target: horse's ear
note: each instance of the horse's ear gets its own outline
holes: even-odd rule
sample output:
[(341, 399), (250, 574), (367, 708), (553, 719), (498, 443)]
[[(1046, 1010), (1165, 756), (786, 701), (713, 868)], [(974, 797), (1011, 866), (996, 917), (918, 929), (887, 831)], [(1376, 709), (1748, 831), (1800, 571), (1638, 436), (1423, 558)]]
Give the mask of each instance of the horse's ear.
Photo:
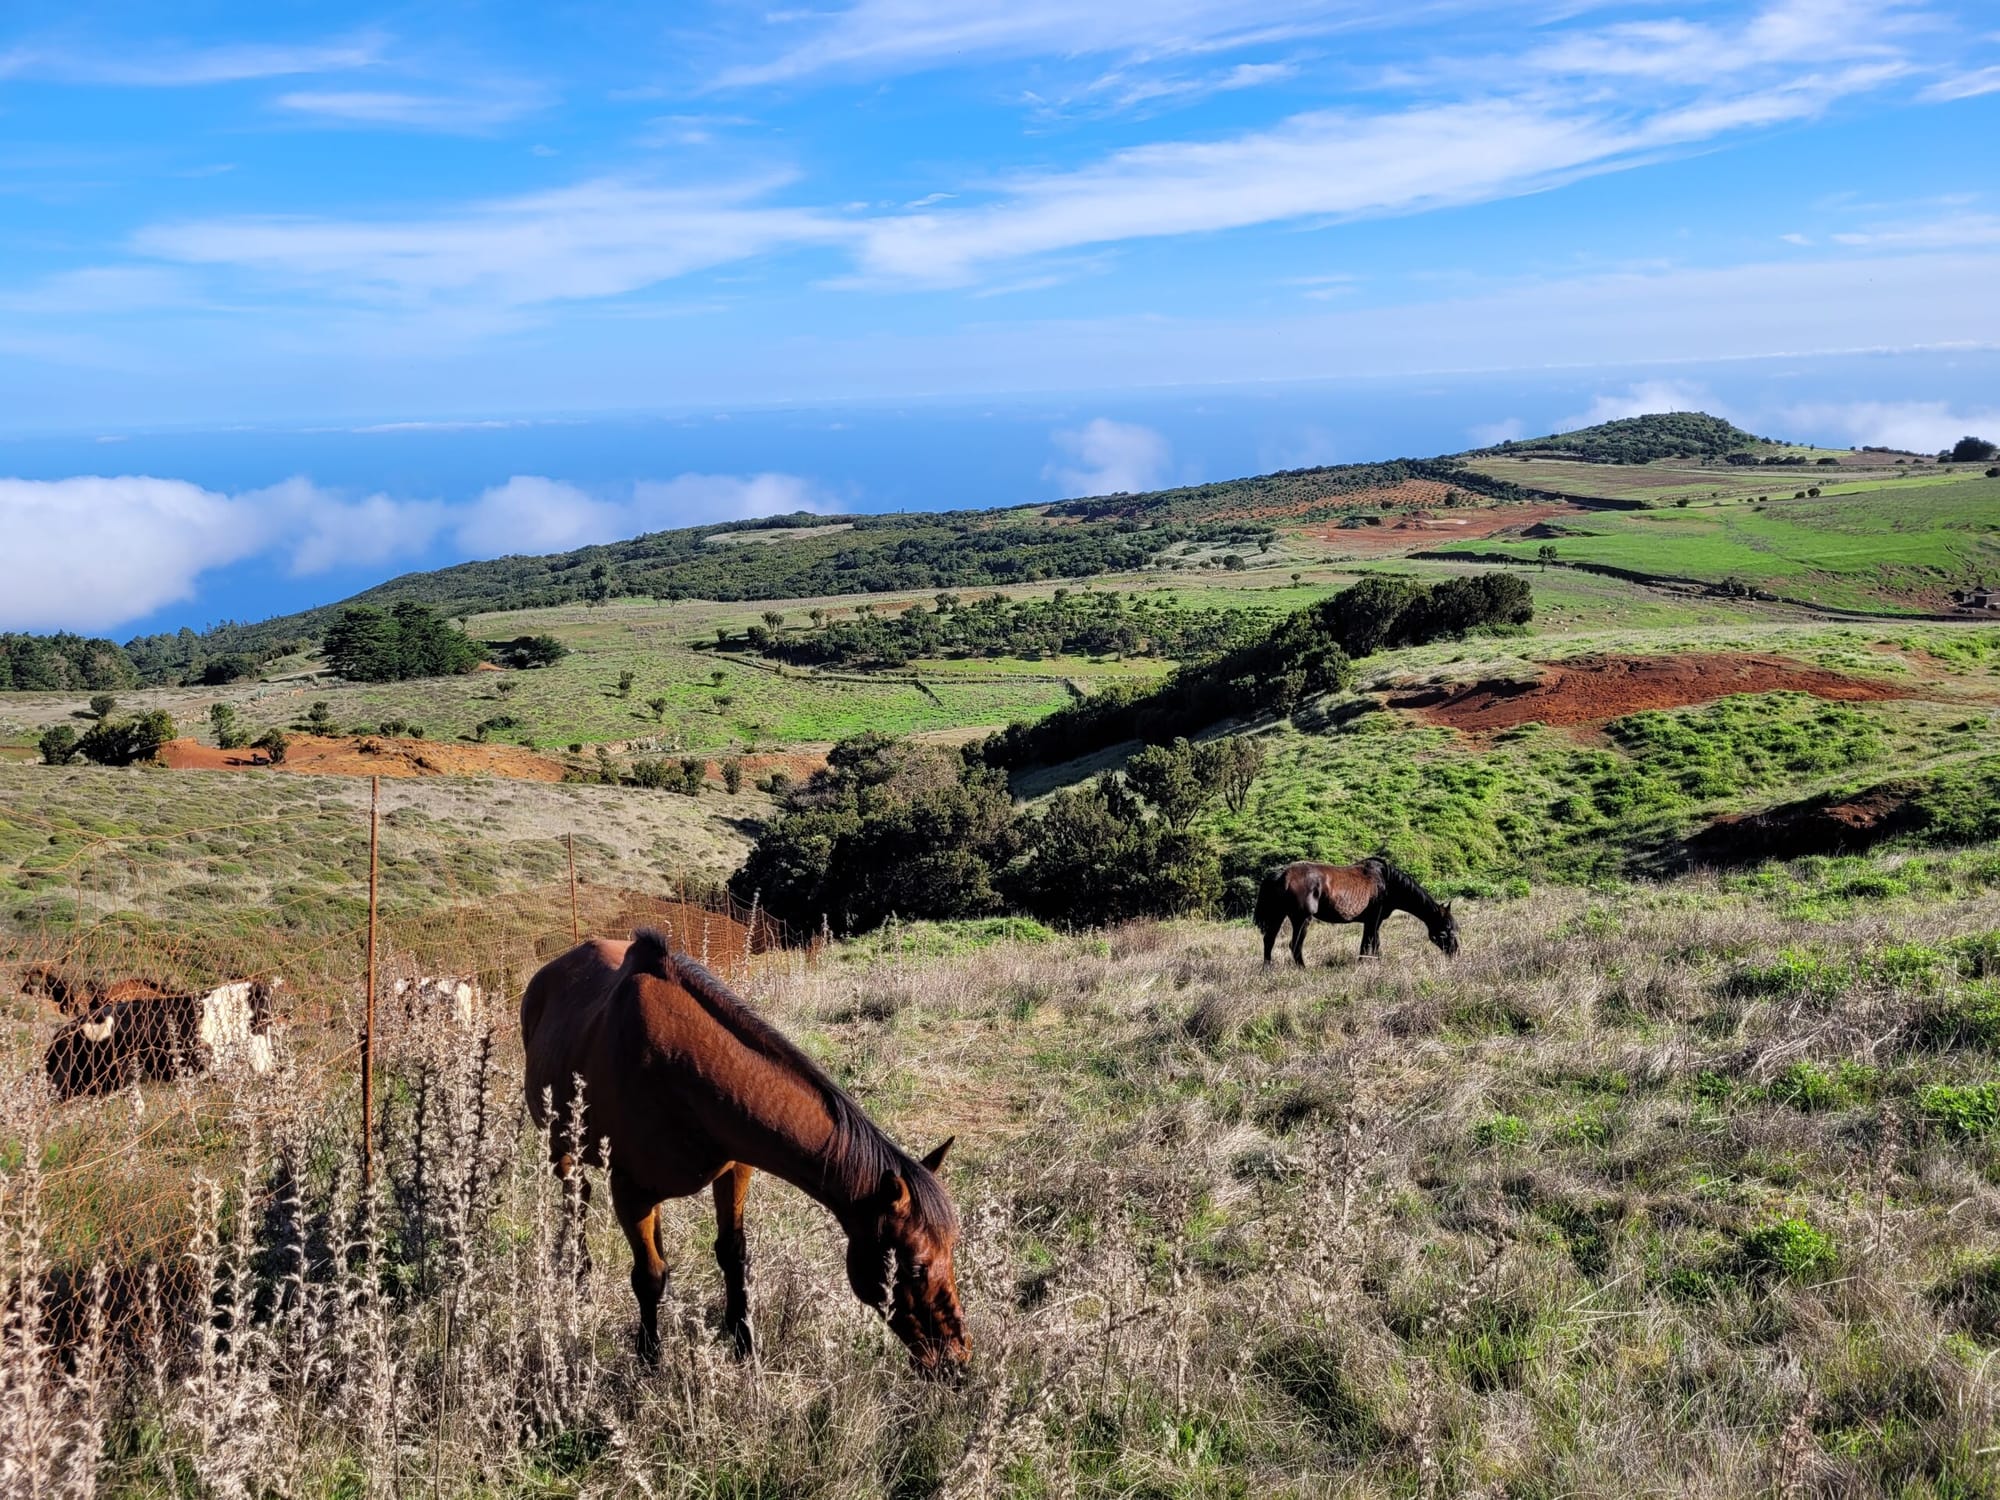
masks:
[(908, 1207), (911, 1195), (908, 1184), (899, 1173), (891, 1171), (884, 1174), (879, 1190), (879, 1199), (885, 1211), (893, 1214)]
[(955, 1140), (955, 1136), (951, 1136), (939, 1145), (921, 1160), (921, 1165), (933, 1173), (938, 1172)]

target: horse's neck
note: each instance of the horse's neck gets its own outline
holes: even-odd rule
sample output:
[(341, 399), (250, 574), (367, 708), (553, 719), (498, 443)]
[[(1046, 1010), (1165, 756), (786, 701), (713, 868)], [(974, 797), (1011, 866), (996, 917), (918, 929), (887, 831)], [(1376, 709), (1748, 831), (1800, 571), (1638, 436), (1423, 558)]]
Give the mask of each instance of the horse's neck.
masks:
[(1415, 915), (1428, 924), (1436, 922), (1440, 909), (1438, 904), (1413, 882), (1405, 877), (1390, 876), (1386, 882), (1386, 898), (1392, 910), (1400, 909)]
[(740, 1161), (792, 1184), (844, 1220), (857, 1198), (842, 1164), (833, 1154), (844, 1144), (833, 1113), (818, 1084), (779, 1058), (770, 1057), (745, 1044), (744, 1076), (737, 1081), (747, 1101), (738, 1141), (731, 1144)]

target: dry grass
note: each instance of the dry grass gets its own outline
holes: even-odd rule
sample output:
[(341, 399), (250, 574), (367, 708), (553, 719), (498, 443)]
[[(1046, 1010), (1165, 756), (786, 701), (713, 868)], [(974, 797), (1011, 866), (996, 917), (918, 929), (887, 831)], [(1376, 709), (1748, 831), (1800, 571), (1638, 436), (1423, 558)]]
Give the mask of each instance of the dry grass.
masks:
[[(164, 1366), (129, 1325), (71, 1334), (83, 1358), (51, 1362), (25, 1309), (50, 1262), (36, 1229), (81, 1182), (39, 1172), (50, 1109), (29, 1080), (4, 1090), (7, 1340), (0, 1366), (0, 1428), (38, 1436), (8, 1448), (6, 1486), (64, 1493), (545, 1494), (990, 1496), (2000, 1494), (1994, 1351), (2000, 1347), (2000, 1153), (1937, 1089), (1993, 1079), (2000, 1010), (1967, 937), (2000, 928), (2000, 898), (1846, 909), (1838, 923), (1786, 917), (1760, 899), (1691, 880), (1662, 887), (1548, 894), (1467, 912), (1467, 951), (1453, 964), (1392, 923), (1386, 962), (1261, 971), (1249, 929), (1179, 923), (951, 952), (765, 970), (748, 988), (910, 1146), (958, 1133), (949, 1179), (968, 1225), (959, 1261), (976, 1356), (962, 1388), (918, 1384), (885, 1331), (846, 1294), (837, 1227), (790, 1188), (760, 1181), (749, 1209), (762, 1363), (742, 1367), (722, 1354), (705, 1202), (670, 1213), (674, 1338), (658, 1374), (634, 1364), (623, 1247), (600, 1202), (588, 1222), (595, 1269), (579, 1281), (563, 1251), (561, 1204), (515, 1098), (515, 1047), (403, 1035), (385, 1075), (382, 1186), (372, 1203), (353, 1180), (351, 1091), (290, 1081), (184, 1091), (226, 1165), (189, 1196), (185, 1266), (212, 1295), (159, 1324)], [(128, 1099), (63, 1107), (115, 1134)]]

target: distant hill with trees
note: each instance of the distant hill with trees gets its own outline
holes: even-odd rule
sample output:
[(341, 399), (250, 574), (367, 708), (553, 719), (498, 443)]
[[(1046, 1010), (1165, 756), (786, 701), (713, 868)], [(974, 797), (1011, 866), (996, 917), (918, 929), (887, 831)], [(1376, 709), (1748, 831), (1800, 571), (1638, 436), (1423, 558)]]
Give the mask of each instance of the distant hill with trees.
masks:
[(1769, 446), (1768, 442), (1738, 428), (1726, 420), (1699, 412), (1671, 412), (1619, 419), (1569, 432), (1531, 439), (1513, 440), (1478, 451), (1484, 454), (1562, 457), (1597, 463), (1635, 464), (1664, 459), (1725, 458), (1728, 454)]
[[(123, 651), (142, 682), (222, 683), (252, 674), (274, 658), (319, 646), (350, 607), (389, 611), (406, 602), (424, 605), (441, 619), (632, 597), (748, 601), (915, 590), (964, 591), (1133, 571), (1198, 553), (1235, 567), (1274, 543), (1279, 528), (1352, 514), (1399, 492), (1442, 506), (1528, 498), (1516, 483), (1467, 468), (1464, 455), (1309, 468), (1145, 493), (1078, 498), (1046, 506), (848, 516), (799, 513), (669, 530), (550, 555), (491, 558), (393, 578), (344, 601), (255, 623), (227, 622), (199, 634), (189, 630), (133, 638)], [(1684, 411), (1632, 418), (1479, 451), (1626, 463), (1662, 458), (1720, 457), (1770, 445), (1716, 417)], [(845, 631), (778, 651), (828, 652), (827, 660), (893, 659), (900, 647), (887, 630)]]

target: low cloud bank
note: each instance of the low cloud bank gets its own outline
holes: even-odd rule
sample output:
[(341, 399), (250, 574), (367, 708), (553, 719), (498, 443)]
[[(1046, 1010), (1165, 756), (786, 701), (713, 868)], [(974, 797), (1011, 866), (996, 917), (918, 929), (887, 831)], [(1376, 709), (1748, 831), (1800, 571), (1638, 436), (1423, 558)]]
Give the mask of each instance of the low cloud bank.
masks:
[(824, 512), (838, 508), (807, 479), (783, 473), (724, 475), (690, 473), (602, 494), (542, 476), (517, 476), (466, 501), (348, 495), (298, 477), (270, 487), (231, 494), (155, 476), (81, 476), (57, 480), (0, 479), (0, 533), (10, 539), (10, 585), (0, 596), (0, 629), (105, 631), (196, 595), (203, 573), (262, 556), (297, 577), (427, 558), (442, 562), (562, 550), (668, 528), (796, 511)]

